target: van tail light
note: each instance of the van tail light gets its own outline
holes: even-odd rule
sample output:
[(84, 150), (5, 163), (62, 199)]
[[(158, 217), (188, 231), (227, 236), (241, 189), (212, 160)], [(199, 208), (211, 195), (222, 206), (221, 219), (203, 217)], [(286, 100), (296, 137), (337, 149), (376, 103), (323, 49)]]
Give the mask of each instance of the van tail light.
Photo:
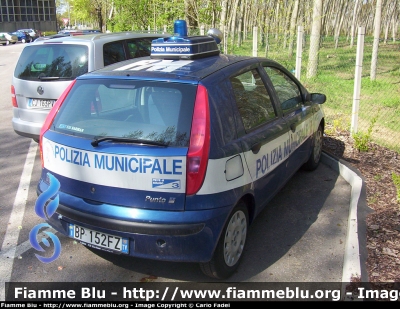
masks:
[(48, 131), (53, 122), (54, 119), (65, 99), (68, 94), (73, 86), (77, 80), (73, 80), (70, 84), (64, 91), (55, 103), (47, 116), (43, 125), (40, 132), (39, 143), (40, 149), (40, 153), (42, 168), (44, 167), (42, 138), (45, 132)]
[(205, 176), (207, 167), (210, 144), (210, 120), (209, 109), (208, 94), (206, 88), (200, 84), (197, 89), (190, 137), (190, 143), (187, 156), (186, 187), (186, 195), (192, 195), (198, 192), (203, 183)]
[(11, 98), (13, 107), (18, 107), (17, 101), (16, 98), (15, 88), (12, 84), (11, 86)]

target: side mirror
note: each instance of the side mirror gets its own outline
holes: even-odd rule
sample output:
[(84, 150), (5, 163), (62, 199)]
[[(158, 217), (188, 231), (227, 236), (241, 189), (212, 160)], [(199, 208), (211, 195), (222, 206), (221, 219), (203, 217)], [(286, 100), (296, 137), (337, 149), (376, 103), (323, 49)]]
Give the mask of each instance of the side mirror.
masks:
[(321, 93), (312, 93), (311, 96), (311, 102), (318, 104), (324, 104), (322, 103), (326, 102), (326, 95)]

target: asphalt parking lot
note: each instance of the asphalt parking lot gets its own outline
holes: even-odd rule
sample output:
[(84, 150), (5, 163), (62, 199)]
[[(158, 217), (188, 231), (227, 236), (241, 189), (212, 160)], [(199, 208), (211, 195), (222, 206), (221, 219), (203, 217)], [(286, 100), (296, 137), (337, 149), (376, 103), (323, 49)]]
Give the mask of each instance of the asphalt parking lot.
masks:
[[(343, 289), (353, 276), (361, 277), (364, 282), (367, 275), (364, 268), (366, 255), (365, 246), (365, 187), (361, 177), (348, 166), (324, 154), (320, 165), (315, 172), (298, 171), (294, 176), (261, 214), (250, 228), (243, 260), (237, 272), (224, 283), (284, 283), (330, 283), (329, 288)], [(104, 282), (140, 282), (146, 275), (152, 277), (152, 282), (173, 283), (197, 282), (220, 283), (203, 276), (197, 265), (189, 263), (172, 263), (139, 259), (115, 255), (95, 250), (89, 250), (81, 245), (74, 245), (73, 240), (61, 238), (64, 251), (55, 265), (41, 263), (34, 257), (35, 251), (27, 246), (24, 252), (20, 252), (21, 243), (16, 249), (20, 257), (14, 259), (11, 282)], [(63, 265), (67, 271), (53, 271), (57, 265)], [(97, 271), (88, 265), (96, 265)], [(21, 234), (20, 239), (25, 240), (25, 236)], [(35, 271), (26, 271), (27, 267)]]

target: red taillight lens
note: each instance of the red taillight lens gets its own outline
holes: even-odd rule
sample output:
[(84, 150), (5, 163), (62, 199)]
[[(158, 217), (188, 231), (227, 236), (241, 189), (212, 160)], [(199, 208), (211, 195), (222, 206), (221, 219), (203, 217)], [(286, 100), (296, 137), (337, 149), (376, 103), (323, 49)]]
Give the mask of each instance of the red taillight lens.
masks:
[(65, 99), (68, 94), (73, 86), (77, 80), (73, 80), (70, 84), (64, 91), (55, 103), (47, 116), (43, 125), (40, 132), (40, 137), (39, 141), (40, 149), (40, 154), (41, 158), (42, 168), (44, 167), (42, 143), (42, 139), (43, 135), (50, 127), (54, 119)]
[(11, 96), (12, 104), (14, 107), (18, 107), (17, 101), (16, 100), (16, 96), (15, 89), (13, 85), (11, 85)]
[(210, 122), (208, 98), (208, 94), (206, 88), (199, 84), (197, 91), (194, 107), (190, 139), (190, 143), (187, 157), (186, 188), (186, 195), (192, 195), (197, 193), (203, 183), (207, 167), (210, 143)]

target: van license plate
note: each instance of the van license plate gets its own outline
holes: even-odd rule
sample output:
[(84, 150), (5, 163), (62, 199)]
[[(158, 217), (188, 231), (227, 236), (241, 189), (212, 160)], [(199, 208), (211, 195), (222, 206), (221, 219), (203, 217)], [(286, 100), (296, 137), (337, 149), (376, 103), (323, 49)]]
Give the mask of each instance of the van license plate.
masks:
[(53, 106), (56, 100), (34, 99), (29, 99), (28, 103), (28, 107), (31, 108), (42, 108), (51, 109)]
[(116, 251), (127, 254), (129, 253), (129, 242), (128, 238), (123, 238), (118, 236), (112, 235), (105, 233), (92, 230), (87, 228), (72, 224), (69, 224), (69, 236), (73, 238), (81, 241), (85, 243), (93, 245), (94, 247), (98, 247), (108, 249), (114, 251)]

